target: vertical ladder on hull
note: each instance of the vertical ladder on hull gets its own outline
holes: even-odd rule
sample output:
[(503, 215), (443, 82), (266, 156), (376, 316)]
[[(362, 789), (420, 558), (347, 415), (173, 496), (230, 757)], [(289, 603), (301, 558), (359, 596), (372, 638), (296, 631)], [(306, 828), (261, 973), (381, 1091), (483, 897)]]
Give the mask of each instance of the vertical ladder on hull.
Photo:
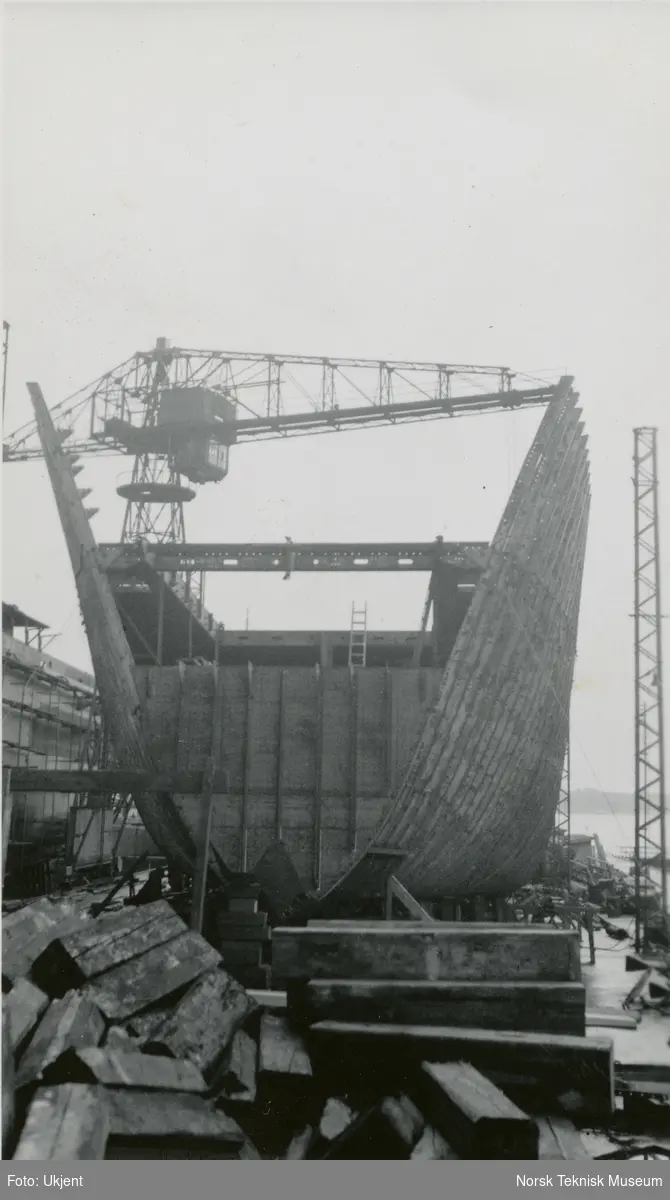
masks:
[(352, 612), (349, 651), (349, 667), (365, 667), (366, 663), (367, 639), (367, 604), (362, 608), (357, 609), (354, 601), (352, 605)]

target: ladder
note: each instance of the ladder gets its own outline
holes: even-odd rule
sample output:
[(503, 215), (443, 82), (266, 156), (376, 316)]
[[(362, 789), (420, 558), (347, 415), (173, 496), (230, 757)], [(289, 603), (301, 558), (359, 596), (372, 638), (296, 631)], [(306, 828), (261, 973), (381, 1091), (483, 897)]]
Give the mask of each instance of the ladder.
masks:
[(349, 667), (365, 667), (366, 663), (367, 637), (367, 604), (362, 608), (357, 609), (354, 601), (352, 605), (352, 612), (349, 651)]

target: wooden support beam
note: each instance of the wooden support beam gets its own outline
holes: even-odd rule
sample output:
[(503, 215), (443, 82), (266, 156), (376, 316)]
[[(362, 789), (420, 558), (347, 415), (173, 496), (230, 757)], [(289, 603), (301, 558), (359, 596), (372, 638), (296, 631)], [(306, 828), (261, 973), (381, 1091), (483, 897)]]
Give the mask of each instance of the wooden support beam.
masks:
[(283, 818), (283, 783), (285, 748), (285, 723), (284, 696), (286, 672), (283, 668), (279, 673), (279, 705), (277, 735), (277, 769), (276, 792), (275, 833), (278, 840), (282, 840)]
[(393, 899), (399, 902), (413, 920), (429, 922), (433, 921), (431, 914), (427, 912), (401, 883), (395, 876), (391, 876), (388, 882), (388, 888), (392, 902)]
[(120, 601), (120, 597), (122, 594), (117, 591), (115, 595), (117, 606), (124, 626), (128, 626), (146, 652), (155, 664), (159, 664), (159, 660), (157, 652), (150, 644), (142, 633), (133, 619)]
[(358, 707), (359, 703), (358, 686), (358, 675), (356, 669), (350, 668), (350, 793), (348, 827), (348, 845), (350, 852), (355, 852), (358, 824)]
[(197, 842), (196, 868), (193, 883), (191, 918), (191, 929), (198, 933), (202, 933), (214, 809), (214, 783), (219, 763), (222, 711), (221, 681), (218, 664), (218, 646), (219, 630), (217, 626), (216, 637), (217, 648), (213, 668), (213, 691), (209, 762), (206, 770), (201, 803), (201, 808)]
[(324, 670), (318, 668), (317, 675), (317, 687), (318, 691), (317, 712), (315, 779), (313, 837), (313, 885), (317, 891), (321, 886), (322, 865), (322, 837), (324, 730), (325, 684)]
[(2, 767), (2, 780), (3, 786), (2, 793), (2, 876), (3, 882), (5, 874), (7, 851), (11, 835), (11, 829), (13, 809), (12, 768)]

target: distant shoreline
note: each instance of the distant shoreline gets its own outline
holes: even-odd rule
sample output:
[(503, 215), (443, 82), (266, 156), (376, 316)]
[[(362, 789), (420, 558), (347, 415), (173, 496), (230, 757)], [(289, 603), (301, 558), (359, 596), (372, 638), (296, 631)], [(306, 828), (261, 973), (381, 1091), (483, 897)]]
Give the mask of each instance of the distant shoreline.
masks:
[(576, 789), (571, 792), (571, 809), (574, 813), (593, 814), (602, 814), (613, 813), (632, 816), (634, 812), (634, 798), (632, 794), (620, 793), (605, 793), (591, 789)]

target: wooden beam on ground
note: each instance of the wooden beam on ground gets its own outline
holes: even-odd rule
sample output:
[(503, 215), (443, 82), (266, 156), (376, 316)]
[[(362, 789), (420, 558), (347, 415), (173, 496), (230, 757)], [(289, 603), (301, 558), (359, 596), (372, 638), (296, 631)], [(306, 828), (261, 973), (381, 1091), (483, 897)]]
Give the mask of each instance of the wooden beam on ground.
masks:
[(417, 1098), (427, 1119), (449, 1142), (462, 1159), (538, 1159), (538, 1129), (536, 1123), (507, 1098), (501, 1090), (468, 1062), (435, 1063), (423, 1062), (418, 1079)]
[(70, 1049), (99, 1045), (104, 1034), (105, 1024), (102, 1014), (90, 998), (72, 991), (67, 996), (52, 1003), (39, 1024), (24, 1054), (19, 1061), (16, 1077), (16, 1086), (21, 1087), (35, 1083), (42, 1079), (45, 1072), (63, 1054)]
[(144, 1046), (150, 1052), (192, 1061), (209, 1081), (213, 1078), (237, 1031), (256, 1008), (256, 1004), (235, 979), (224, 970), (218, 968), (203, 974), (152, 1031)]
[(288, 981), (288, 1014), (300, 1023), (312, 1024), (321, 1020), (378, 1021), (393, 1024), (444, 1025), (485, 1029), (585, 1035), (585, 987), (579, 983), (510, 983), (426, 981), (420, 980), (342, 980), (314, 979), (306, 983)]
[(441, 925), (437, 922), (416, 927), (409, 921), (403, 929), (394, 924), (368, 928), (361, 922), (352, 922), (348, 928), (340, 925), (331, 929), (323, 927), (277, 928), (273, 929), (273, 984), (280, 980), (325, 978), (354, 979), (443, 980), (453, 982), (491, 980), (523, 982), (580, 982), (579, 937), (577, 933), (536, 926), (483, 926), (478, 928)]
[(138, 1091), (121, 1088), (109, 1088), (107, 1094), (110, 1110), (110, 1130), (107, 1158), (166, 1158), (183, 1159), (192, 1155), (204, 1158), (234, 1159), (239, 1157), (246, 1139), (238, 1124), (199, 1096), (187, 1093)]
[(33, 970), (34, 978), (43, 985), (45, 991), (63, 994), (67, 989), (79, 987), (124, 964), (176, 939), (187, 930), (185, 924), (166, 901), (157, 901), (147, 905), (129, 908), (84, 924), (78, 929), (54, 939), (36, 962)]
[(57, 1083), (56, 1075), (61, 1072), (68, 1083), (98, 1083), (107, 1087), (120, 1087), (153, 1091), (172, 1091), (205, 1094), (207, 1086), (202, 1074), (192, 1062), (143, 1053), (131, 1048), (123, 1050), (108, 1048), (90, 1047), (69, 1051), (49, 1069), (48, 1082)]
[(331, 1087), (351, 1086), (352, 1080), (377, 1076), (382, 1087), (390, 1075), (399, 1087), (404, 1073), (411, 1076), (422, 1061), (439, 1062), (468, 1061), (507, 1092), (530, 1094), (535, 1106), (548, 1105), (545, 1111), (584, 1112), (600, 1116), (610, 1116), (614, 1109), (614, 1079), (612, 1039), (417, 1025), (382, 1024), (323, 1021), (312, 1026), (304, 1035), (317, 1071), (323, 1071)]
[(219, 965), (222, 957), (199, 935), (189, 931), (166, 943), (155, 947), (140, 957), (131, 959), (97, 977), (88, 986), (87, 991), (109, 1021), (122, 1021), (148, 1008), (185, 987), (203, 974)]
[(73, 1083), (55, 1087), (40, 1088), (35, 1094), (14, 1157), (17, 1161), (71, 1161), (102, 1160), (105, 1156), (109, 1127), (109, 1113), (106, 1093), (99, 1087)]

